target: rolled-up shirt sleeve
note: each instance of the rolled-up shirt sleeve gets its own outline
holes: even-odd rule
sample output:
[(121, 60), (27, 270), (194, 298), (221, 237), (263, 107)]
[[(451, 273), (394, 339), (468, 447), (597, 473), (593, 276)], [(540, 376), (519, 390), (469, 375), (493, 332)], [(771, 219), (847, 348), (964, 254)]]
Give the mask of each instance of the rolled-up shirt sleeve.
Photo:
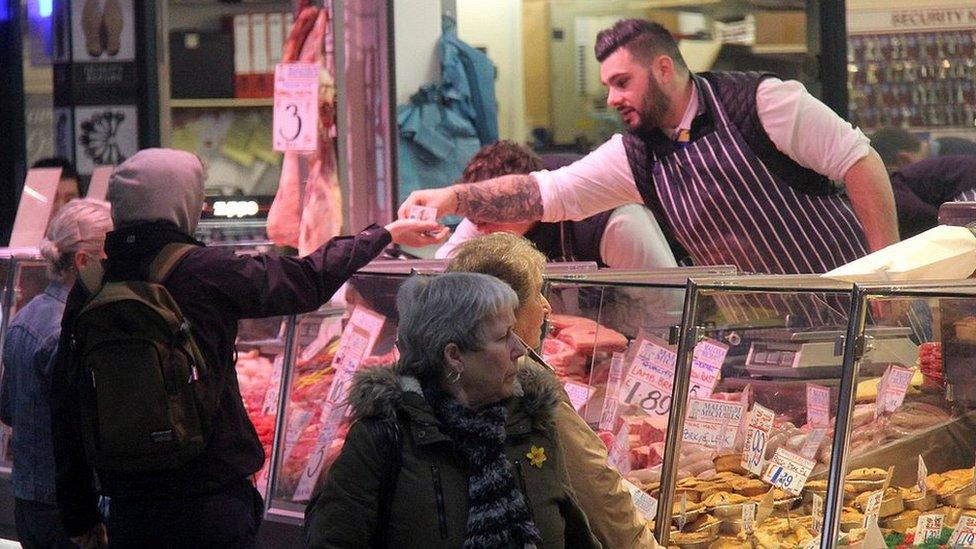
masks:
[(756, 95), (758, 116), (762, 125), (770, 139), (779, 150), (801, 165), (817, 172), (835, 181), (841, 181), (849, 169), (858, 161), (869, 153), (870, 141), (861, 130), (854, 127), (809, 93), (801, 82), (793, 80), (784, 81), (776, 78), (767, 78), (759, 84)]
[(543, 205), (542, 221), (549, 222), (568, 220), (581, 220), (600, 212), (613, 209), (627, 203), (643, 203), (636, 187), (623, 144), (622, 136), (617, 134), (591, 153), (574, 163), (556, 170), (534, 172), (530, 175), (538, 183)]

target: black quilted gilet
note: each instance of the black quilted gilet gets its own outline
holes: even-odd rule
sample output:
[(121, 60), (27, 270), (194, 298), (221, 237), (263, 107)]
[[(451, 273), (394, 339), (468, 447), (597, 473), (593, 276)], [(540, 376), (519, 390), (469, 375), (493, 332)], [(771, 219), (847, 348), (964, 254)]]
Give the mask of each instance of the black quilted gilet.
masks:
[[(604, 262), (600, 252), (602, 239), (608, 222), (614, 210), (608, 210), (579, 221), (565, 221), (557, 223), (538, 223), (529, 231), (525, 233), (524, 237), (529, 240), (551, 261), (594, 261), (602, 268), (607, 266)], [(561, 226), (566, 234), (559, 230)]]
[[(706, 72), (695, 75), (710, 82), (731, 124), (736, 127), (754, 154), (761, 159), (773, 175), (798, 192), (821, 196), (836, 193), (836, 189), (826, 177), (797, 163), (777, 149), (762, 126), (758, 116), (756, 104), (756, 91), (760, 82), (775, 75), (770, 73), (748, 72)], [(644, 134), (624, 133), (623, 140), (628, 160), (638, 188), (646, 204), (659, 221), (664, 220), (665, 230), (671, 242), (673, 231), (658, 201), (653, 184), (653, 162), (673, 152), (677, 145), (658, 129)], [(691, 142), (713, 130), (719, 118), (710, 107), (699, 82), (698, 102), (704, 106), (704, 112), (694, 119), (691, 130)]]

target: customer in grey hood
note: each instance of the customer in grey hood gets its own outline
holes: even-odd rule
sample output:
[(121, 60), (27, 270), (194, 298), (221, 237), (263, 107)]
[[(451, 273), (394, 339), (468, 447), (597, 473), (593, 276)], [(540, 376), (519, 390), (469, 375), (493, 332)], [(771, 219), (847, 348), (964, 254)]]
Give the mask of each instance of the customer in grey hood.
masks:
[(294, 314), (314, 310), (329, 298), (351, 274), (378, 255), (391, 240), (411, 245), (424, 245), (443, 240), (448, 231), (431, 222), (397, 221), (384, 227), (371, 226), (352, 236), (336, 237), (304, 258), (260, 254), (251, 256), (237, 255), (231, 250), (206, 247), (192, 238), (203, 204), (204, 167), (196, 155), (171, 149), (148, 149), (139, 152), (117, 167), (110, 180), (108, 194), (116, 229), (106, 238), (103, 281), (145, 279), (152, 261), (166, 244), (181, 243), (192, 245), (162, 282), (187, 320), (191, 334), (210, 373), (206, 383), (216, 407), (201, 452), (181, 466), (148, 472), (93, 467), (86, 453), (81, 415), (82, 391), (88, 381), (72, 359), (70, 349), (72, 324), (90, 295), (77, 283), (68, 296), (58, 356), (54, 366), (51, 402), (58, 502), (67, 534), (83, 547), (97, 545), (101, 520), (96, 505), (99, 494), (112, 497), (107, 531), (112, 547), (253, 547), (263, 508), (261, 498), (248, 479), (262, 467), (265, 455), (244, 409), (234, 369), (234, 343), (239, 319)]

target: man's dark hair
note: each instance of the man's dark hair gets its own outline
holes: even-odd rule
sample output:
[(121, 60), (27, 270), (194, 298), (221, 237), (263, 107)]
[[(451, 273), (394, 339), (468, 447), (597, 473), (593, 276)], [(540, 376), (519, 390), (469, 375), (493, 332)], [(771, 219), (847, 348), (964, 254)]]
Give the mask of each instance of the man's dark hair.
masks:
[(649, 61), (653, 55), (668, 55), (676, 65), (687, 71), (687, 66), (678, 48), (677, 42), (668, 30), (658, 23), (640, 19), (624, 19), (618, 21), (610, 28), (600, 31), (597, 36), (595, 46), (595, 53), (597, 61), (602, 62), (621, 47), (625, 48), (636, 58)]
[(503, 140), (484, 146), (470, 159), (458, 182), (463, 183), (477, 182), (507, 175), (520, 174), (525, 174), (543, 169), (543, 163), (539, 156), (525, 146), (507, 140)]
[(870, 136), (871, 144), (881, 157), (885, 166), (890, 168), (899, 164), (900, 160), (898, 156), (899, 152), (918, 152), (921, 146), (921, 142), (916, 136), (905, 130), (893, 127), (887, 127), (880, 129)]
[(62, 168), (61, 179), (73, 178), (78, 180), (78, 175), (74, 166), (70, 161), (62, 157), (48, 157), (37, 160), (30, 168)]

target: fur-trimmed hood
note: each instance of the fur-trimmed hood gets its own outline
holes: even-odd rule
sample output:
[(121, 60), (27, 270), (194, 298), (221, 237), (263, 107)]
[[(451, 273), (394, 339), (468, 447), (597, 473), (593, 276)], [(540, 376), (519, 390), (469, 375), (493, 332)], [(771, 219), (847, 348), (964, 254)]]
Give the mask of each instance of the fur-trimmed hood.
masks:
[[(421, 385), (416, 378), (399, 375), (389, 366), (380, 366), (360, 370), (355, 374), (348, 398), (354, 419), (375, 418), (394, 420), (397, 416), (397, 410), (403, 407), (405, 396), (412, 394), (422, 397)], [(550, 418), (553, 409), (563, 397), (564, 391), (553, 373), (533, 364), (523, 363), (520, 367), (516, 384), (515, 396), (520, 402), (519, 410), (527, 414), (536, 421)], [(416, 398), (410, 401), (417, 402)]]

